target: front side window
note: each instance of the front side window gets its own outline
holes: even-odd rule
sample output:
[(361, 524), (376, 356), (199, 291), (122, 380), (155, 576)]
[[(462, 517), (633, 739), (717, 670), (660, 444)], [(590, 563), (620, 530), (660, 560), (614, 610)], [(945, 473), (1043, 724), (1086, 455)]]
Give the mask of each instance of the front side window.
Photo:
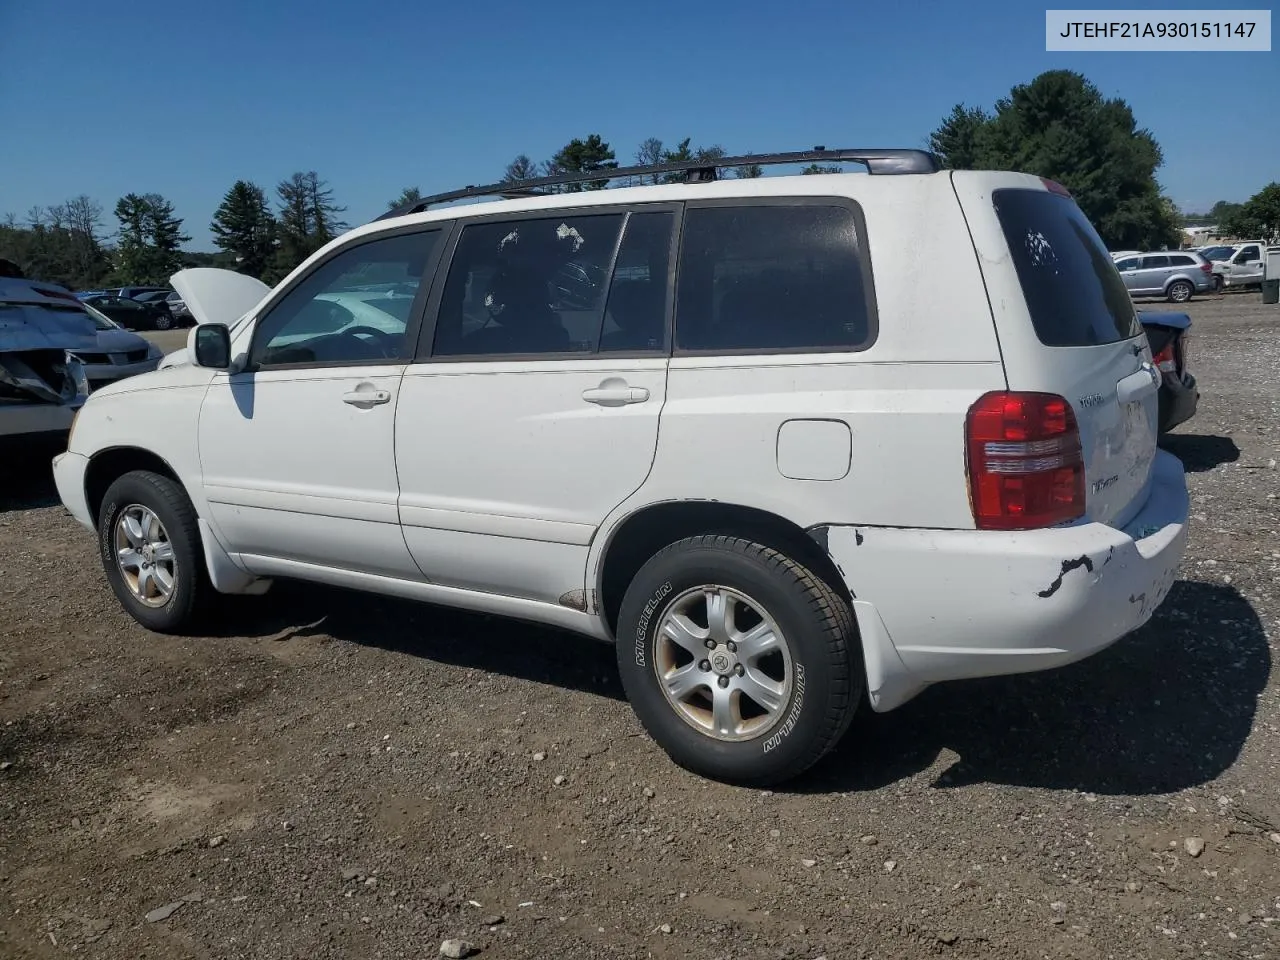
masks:
[(1138, 269), (1140, 262), (1140, 258), (1129, 258), (1117, 262), (1117, 269), (1121, 272), (1130, 272)]
[(377, 363), (403, 357), (406, 331), (421, 279), (441, 231), (434, 229), (369, 241), (346, 249), (324, 262), (270, 308), (258, 324), (251, 353), (251, 364), (263, 367), (298, 364)]
[(464, 227), (449, 268), (438, 313), (432, 355), (481, 357), (592, 353), (597, 350), (612, 268), (624, 219), (621, 213), (561, 216), (475, 223)]
[(682, 236), (675, 325), (677, 349), (695, 351), (850, 351), (867, 347), (875, 336), (859, 253), (856, 220), (848, 206), (796, 203), (694, 207), (688, 210)]

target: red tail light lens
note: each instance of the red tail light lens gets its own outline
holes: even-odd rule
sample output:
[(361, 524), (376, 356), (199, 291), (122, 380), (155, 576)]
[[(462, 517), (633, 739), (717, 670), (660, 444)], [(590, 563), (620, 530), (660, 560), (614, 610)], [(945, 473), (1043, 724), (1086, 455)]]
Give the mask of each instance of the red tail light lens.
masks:
[(1163, 372), (1172, 373), (1176, 373), (1176, 361), (1174, 351), (1173, 343), (1172, 341), (1153, 357), (1154, 364)]
[(1206, 261), (1200, 264), (1200, 268), (1203, 272), (1208, 273), (1212, 273), (1212, 264)]
[(992, 392), (981, 397), (969, 409), (966, 420), (966, 447), (971, 503), (977, 528), (989, 530), (1018, 530), (1043, 528), (1083, 517), (1086, 505), (1085, 474), (1078, 424), (1072, 406), (1060, 395), (1022, 392)]

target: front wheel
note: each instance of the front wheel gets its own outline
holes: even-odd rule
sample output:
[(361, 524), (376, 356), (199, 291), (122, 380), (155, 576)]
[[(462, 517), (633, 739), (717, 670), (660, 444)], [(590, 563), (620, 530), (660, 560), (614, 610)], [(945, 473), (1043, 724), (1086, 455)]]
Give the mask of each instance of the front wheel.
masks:
[(98, 534), (101, 557), (108, 582), (126, 611), (142, 626), (161, 633), (179, 632), (193, 621), (212, 588), (207, 575), (195, 512), (183, 488), (170, 477), (147, 471), (132, 471), (116, 479), (107, 490), (98, 516)]
[(1167, 294), (1168, 299), (1172, 302), (1182, 303), (1190, 300), (1195, 290), (1189, 282), (1179, 280), (1170, 285)]
[(764, 787), (796, 777), (826, 754), (847, 730), (861, 695), (863, 679), (851, 605), (815, 573), (778, 549), (738, 537), (706, 535), (688, 538), (664, 548), (640, 569), (628, 589), (619, 615), (617, 653), (623, 687), (643, 727), (677, 764), (699, 775), (731, 783)]
[(1215, 293), (1222, 294), (1224, 290), (1224, 278), (1218, 274), (1213, 275), (1213, 288)]
[(170, 329), (173, 325), (172, 319), (168, 315), (160, 314), (154, 318), (154, 325), (156, 330), (163, 331)]

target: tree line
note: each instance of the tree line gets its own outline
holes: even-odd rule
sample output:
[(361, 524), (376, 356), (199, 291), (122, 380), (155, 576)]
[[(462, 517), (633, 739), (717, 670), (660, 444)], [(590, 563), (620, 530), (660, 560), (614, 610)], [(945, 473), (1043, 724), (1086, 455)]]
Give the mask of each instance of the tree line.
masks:
[[(274, 185), (274, 198), (253, 181), (237, 180), (224, 195), (209, 225), (218, 254), (192, 254), (180, 249), (188, 240), (170, 202), (156, 193), (128, 194), (117, 201), (113, 213), (119, 224), (113, 245), (104, 231), (102, 206), (83, 194), (56, 206), (32, 209), (21, 224), (12, 213), (0, 224), (0, 255), (18, 262), (29, 274), (81, 289), (105, 285), (164, 284), (175, 270), (194, 265), (220, 265), (275, 283), (348, 226), (328, 184), (315, 171), (297, 172)], [(927, 139), (928, 146), (949, 169), (1017, 170), (1056, 180), (1066, 186), (1111, 249), (1156, 249), (1179, 246), (1182, 226), (1197, 215), (1183, 215), (1160, 187), (1156, 174), (1164, 159), (1152, 132), (1139, 128), (1130, 106), (1121, 98), (1106, 99), (1082, 74), (1055, 69), (1015, 87), (989, 109), (957, 104)], [(616, 151), (598, 132), (571, 140), (544, 161), (519, 153), (503, 170), (498, 181), (515, 186), (541, 177), (618, 170)], [(1218, 202), (1209, 214), (1224, 235), (1268, 239), (1280, 233), (1280, 183), (1271, 183), (1244, 203)], [(694, 145), (692, 136), (671, 143), (650, 136), (637, 145), (630, 166), (651, 166), (693, 160), (715, 162), (728, 155), (720, 144)], [(617, 179), (618, 187), (679, 182), (682, 173), (652, 173)], [(609, 178), (547, 187), (552, 194), (604, 189), (612, 182)], [(423, 199), (414, 185), (386, 204), (392, 210)], [(755, 178), (765, 173), (758, 164), (730, 167), (732, 177)], [(802, 174), (840, 173), (841, 166), (810, 164)]]
[(345, 208), (334, 202), (332, 189), (315, 171), (297, 172), (275, 185), (276, 205), (274, 210), (262, 186), (238, 179), (224, 196), (209, 225), (219, 254), (190, 253), (181, 248), (190, 238), (170, 201), (156, 193), (130, 193), (118, 199), (112, 211), (119, 227), (108, 233), (101, 204), (84, 194), (50, 207), (33, 207), (22, 222), (10, 212), (0, 224), (0, 256), (18, 263), (27, 275), (78, 289), (131, 285), (166, 285), (173, 273), (188, 266), (219, 266), (250, 274), (273, 285), (314, 252), (350, 226), (340, 218)]

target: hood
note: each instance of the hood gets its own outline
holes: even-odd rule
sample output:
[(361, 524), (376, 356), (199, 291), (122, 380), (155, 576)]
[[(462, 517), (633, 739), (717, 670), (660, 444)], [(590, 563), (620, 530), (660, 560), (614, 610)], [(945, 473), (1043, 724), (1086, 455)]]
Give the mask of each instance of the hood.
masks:
[(110, 353), (134, 351), (141, 349), (147, 349), (150, 345), (145, 339), (132, 332), (122, 329), (114, 330), (101, 330), (97, 332), (97, 351)]
[(198, 267), (180, 270), (169, 279), (198, 324), (209, 323), (221, 323), (231, 326), (256, 306), (271, 292), (271, 288), (256, 278), (219, 268)]

